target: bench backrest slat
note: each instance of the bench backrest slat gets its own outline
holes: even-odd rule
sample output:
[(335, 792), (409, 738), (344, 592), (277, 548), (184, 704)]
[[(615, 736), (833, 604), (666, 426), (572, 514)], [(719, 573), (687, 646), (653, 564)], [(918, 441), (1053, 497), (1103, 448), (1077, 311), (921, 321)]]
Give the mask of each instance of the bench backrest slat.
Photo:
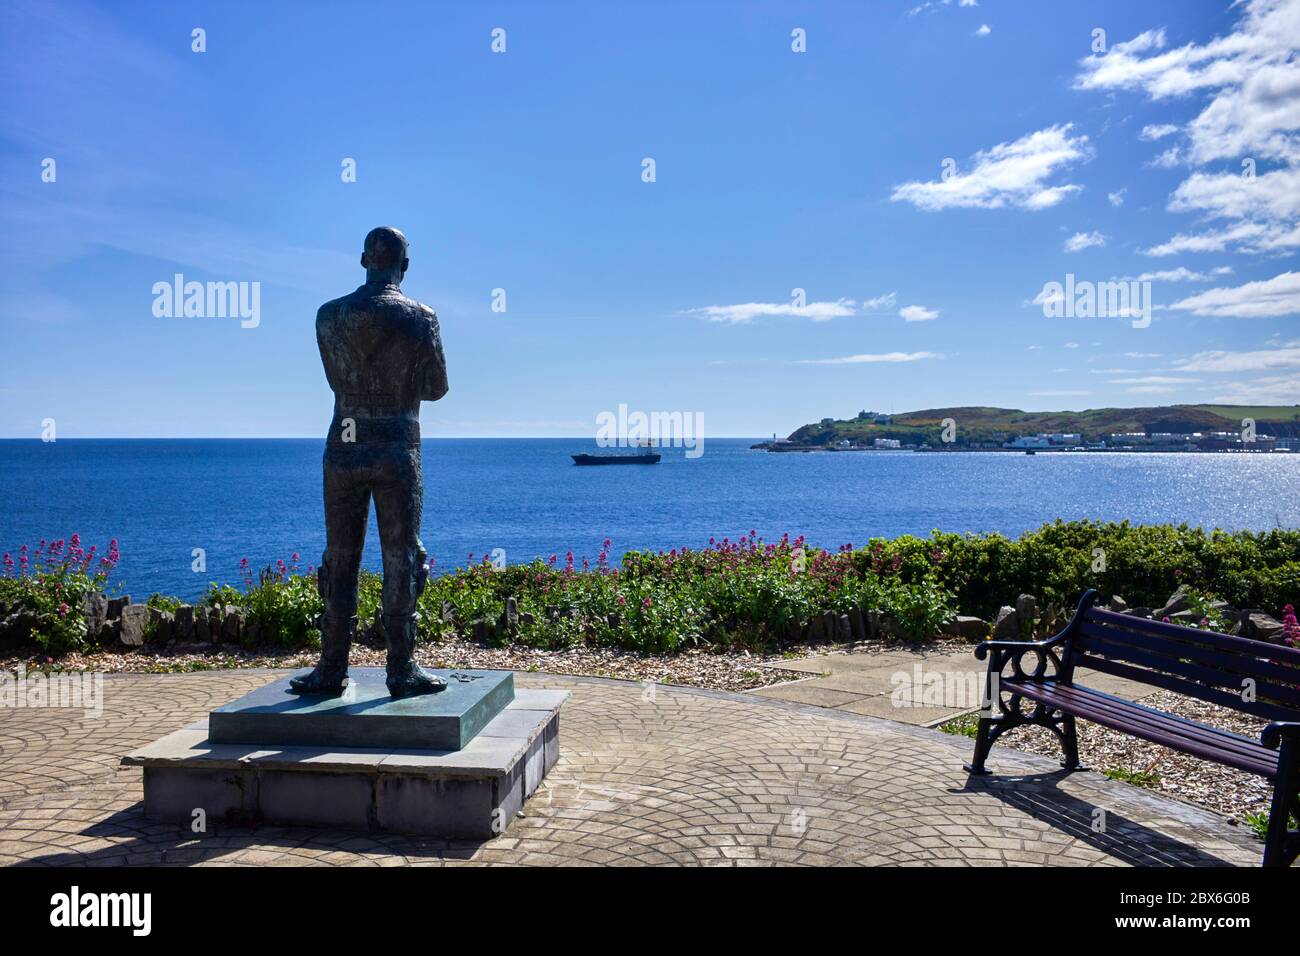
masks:
[(1226, 651), (1246, 654), (1261, 659), (1273, 660), (1300, 668), (1300, 649), (1288, 646), (1174, 624), (1089, 607), (1083, 614), (1083, 620), (1170, 637), (1177, 640)]
[[(1070, 668), (1090, 668), (1270, 719), (1300, 720), (1300, 649), (1087, 607), (1075, 620), (1068, 640)], [(1255, 699), (1248, 700), (1242, 691), (1249, 686)]]
[(1245, 701), (1239, 693), (1197, 684), (1174, 675), (1135, 666), (1111, 659), (1094, 657), (1087, 659), (1085, 666), (1098, 671), (1188, 696), (1267, 720), (1297, 720), (1300, 716), (1296, 709), (1264, 700)]
[(1241, 654), (1230, 654), (1153, 635), (1142, 635), (1139, 641), (1133, 641), (1131, 633), (1085, 621), (1080, 625), (1076, 643), (1076, 651), (1083, 654), (1101, 654), (1109, 657), (1127, 660), (1185, 675), (1196, 680), (1206, 680), (1240, 689), (1242, 678), (1254, 678), (1257, 687), (1269, 686), (1294, 693), (1293, 702), (1300, 708), (1300, 668), (1294, 668)]

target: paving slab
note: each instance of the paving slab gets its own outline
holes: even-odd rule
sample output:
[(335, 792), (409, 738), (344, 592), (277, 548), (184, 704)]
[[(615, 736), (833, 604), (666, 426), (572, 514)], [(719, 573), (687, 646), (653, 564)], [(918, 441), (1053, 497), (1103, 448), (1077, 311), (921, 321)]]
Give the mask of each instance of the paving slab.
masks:
[[(782, 672), (795, 679), (752, 691), (757, 696), (831, 708), (927, 727), (979, 707), (987, 664), (974, 658), (974, 645), (954, 647), (926, 648), (897, 648), (879, 652), (820, 655), (773, 665), (774, 674)], [(1155, 692), (1151, 687), (1088, 669), (1075, 671), (1078, 682), (1127, 699), (1139, 700)], [(896, 696), (925, 706), (897, 707), (889, 699)], [(928, 681), (941, 679), (948, 689), (938, 697)]]
[[(802, 660), (783, 662), (776, 667), (792, 676), (805, 673), (809, 676), (750, 692), (763, 697), (846, 710), (915, 725), (929, 725), (972, 710), (980, 704), (985, 664), (974, 657), (973, 646), (929, 648), (899, 648), (873, 653), (820, 655)], [(940, 680), (949, 690), (936, 696), (928, 681)], [(898, 707), (893, 699), (902, 699), (921, 706)]]
[[(7, 864), (79, 865), (578, 865), (1259, 865), (1260, 843), (1216, 814), (1091, 773), (1063, 775), (1056, 760), (1000, 747), (990, 760), (993, 777), (971, 778), (962, 770), (970, 740), (871, 716), (749, 695), (660, 686), (653, 700), (644, 699), (640, 683), (516, 673), (519, 690), (569, 691), (563, 710), (563, 751), (505, 836), (478, 840), (425, 839), (323, 826), (230, 827), (210, 815), (207, 833), (145, 819), (141, 802), (141, 768), (118, 766), (121, 755), (197, 721), (212, 708), (283, 676), (285, 671), (216, 671), (173, 675), (106, 675), (103, 716), (85, 720), (79, 710), (12, 708), (0, 720), (0, 858)], [(385, 801), (394, 827), (427, 797), (412, 788)], [(1107, 810), (1107, 833), (1093, 833), (1094, 810)], [(293, 807), (300, 796), (287, 791), (268, 795)]]
[(940, 723), (965, 713), (966, 709), (927, 706), (916, 704), (901, 706), (888, 696), (862, 697), (861, 699), (842, 705), (840, 709), (856, 714), (867, 715), (919, 726), (929, 726), (935, 723)]
[(793, 682), (773, 687), (757, 689), (751, 692), (755, 696), (772, 698), (830, 708), (835, 708), (862, 698), (865, 694), (847, 692), (823, 686), (819, 680)]

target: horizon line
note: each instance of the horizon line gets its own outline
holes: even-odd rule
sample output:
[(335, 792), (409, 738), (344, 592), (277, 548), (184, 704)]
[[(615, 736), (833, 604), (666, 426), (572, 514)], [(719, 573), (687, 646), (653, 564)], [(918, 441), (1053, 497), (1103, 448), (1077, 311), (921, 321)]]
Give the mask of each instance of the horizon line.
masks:
[[(311, 440), (326, 441), (326, 435), (282, 435), (258, 436), (200, 435), (196, 436), (68, 436), (48, 442), (39, 437), (23, 436), (0, 436), (0, 441), (31, 441), (55, 445), (60, 441), (130, 441), (249, 440)], [(423, 441), (470, 439), (483, 440), (513, 440), (546, 439), (579, 441), (594, 440), (594, 436), (548, 435), (437, 435), (421, 437)], [(766, 435), (719, 435), (711, 438), (705, 437), (701, 441), (766, 439)], [(671, 445), (655, 447), (676, 447)]]

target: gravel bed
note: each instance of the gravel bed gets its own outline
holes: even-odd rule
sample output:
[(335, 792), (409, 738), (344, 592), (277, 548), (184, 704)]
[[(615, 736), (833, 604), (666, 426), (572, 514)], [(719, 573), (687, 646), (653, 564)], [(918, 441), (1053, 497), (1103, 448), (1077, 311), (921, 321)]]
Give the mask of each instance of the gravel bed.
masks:
[[(847, 652), (847, 647), (795, 646), (778, 653), (761, 654), (744, 651), (713, 652), (693, 649), (674, 655), (649, 655), (624, 649), (581, 646), (556, 650), (543, 650), (520, 646), (490, 647), (458, 639), (417, 646), (416, 657), (422, 665), (439, 668), (505, 669), (566, 675), (603, 677), (733, 691), (742, 691), (807, 676), (772, 668), (775, 664), (820, 653)], [(45, 659), (48, 666), (66, 671), (123, 672), (176, 672), (236, 668), (306, 668), (315, 664), (316, 651), (247, 650), (225, 644), (199, 650), (191, 648), (141, 648), (133, 651), (66, 654), (56, 660)], [(383, 667), (385, 651), (363, 645), (353, 647), (349, 663), (355, 667)], [(14, 672), (21, 665), (34, 670), (42, 659), (34, 653), (0, 658), (0, 671)]]

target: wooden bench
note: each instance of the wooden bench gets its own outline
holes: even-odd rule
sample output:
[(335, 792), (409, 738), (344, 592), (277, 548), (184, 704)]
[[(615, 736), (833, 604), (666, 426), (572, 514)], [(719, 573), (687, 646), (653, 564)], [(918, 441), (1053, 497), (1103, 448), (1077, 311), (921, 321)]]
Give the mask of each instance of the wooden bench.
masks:
[[(1042, 641), (986, 641), (974, 649), (977, 659), (989, 658), (986, 705), (980, 716), (973, 759), (965, 767), (970, 773), (983, 774), (990, 747), (1007, 730), (1024, 725), (1046, 726), (1062, 741), (1066, 771), (1080, 770), (1075, 718), (1081, 718), (1172, 749), (1267, 778), (1274, 786), (1263, 860), (1264, 866), (1289, 866), (1300, 852), (1300, 833), (1288, 829), (1288, 816), (1300, 817), (1300, 649), (1121, 614), (1093, 607), (1096, 591), (1085, 592), (1068, 626), (1056, 636)], [(1081, 667), (1170, 691), (1271, 721), (1258, 742), (1074, 683), (1075, 670)]]

